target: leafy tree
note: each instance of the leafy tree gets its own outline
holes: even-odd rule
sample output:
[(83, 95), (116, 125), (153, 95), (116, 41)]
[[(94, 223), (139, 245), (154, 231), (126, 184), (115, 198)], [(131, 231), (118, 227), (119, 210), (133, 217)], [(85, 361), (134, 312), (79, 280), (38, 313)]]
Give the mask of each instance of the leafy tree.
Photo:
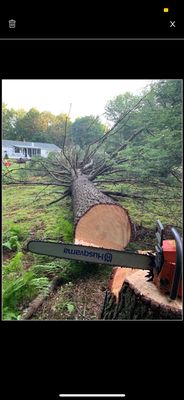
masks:
[(121, 114), (125, 113), (136, 104), (139, 100), (139, 96), (135, 96), (131, 93), (129, 92), (124, 93), (126, 94), (120, 95), (119, 95), (112, 100), (108, 101), (105, 107), (105, 110), (107, 118), (109, 121), (113, 121), (115, 123), (119, 119)]
[(2, 105), (3, 124), (2, 126), (3, 130), (3, 139), (7, 139), (12, 140), (16, 138), (15, 128), (16, 118), (16, 111), (12, 108), (9, 110), (6, 104), (4, 102)]
[(53, 125), (55, 121), (56, 117), (50, 112), (48, 111), (44, 111), (40, 113), (39, 118), (39, 122), (41, 127), (41, 131), (43, 131), (46, 135), (47, 136), (49, 131), (49, 127)]
[[(65, 131), (65, 127), (66, 119), (67, 115), (62, 113), (56, 116), (53, 116), (52, 121), (48, 126), (45, 137), (47, 140), (48, 142), (48, 137), (50, 142), (50, 143), (54, 143), (56, 145), (60, 147), (62, 147), (64, 139)], [(70, 140), (70, 128), (72, 124), (69, 118), (67, 120), (67, 134), (68, 132), (67, 138), (69, 142)]]
[(17, 119), (16, 125), (15, 127), (17, 135), (17, 140), (21, 140), (32, 141), (40, 141), (40, 143), (43, 139), (43, 130), (40, 118), (40, 113), (37, 109), (33, 108), (31, 108), (25, 115), (21, 116)]
[[(107, 118), (113, 122), (118, 121), (122, 114), (126, 112), (127, 107), (132, 107), (137, 103), (137, 107), (123, 119), (122, 123), (118, 129), (118, 135), (112, 138), (107, 151), (110, 151), (117, 146), (117, 140), (122, 143), (129, 138), (134, 130), (142, 127), (146, 128), (147, 135), (138, 135), (135, 139), (123, 154), (128, 156), (131, 159), (136, 159), (131, 167), (132, 173), (134, 169), (142, 176), (158, 176), (162, 178), (167, 178), (172, 174), (173, 168), (177, 168), (181, 166), (181, 84), (179, 80), (165, 80), (152, 83), (150, 89), (146, 89), (140, 96), (134, 96), (128, 93), (119, 96), (107, 103), (106, 110)], [(137, 102), (141, 99), (140, 103)]]
[(91, 116), (80, 117), (82, 118), (77, 118), (71, 127), (71, 136), (73, 140), (74, 144), (78, 144), (81, 148), (88, 144), (92, 141), (98, 139), (103, 136), (103, 135), (105, 131), (105, 127), (102, 123), (98, 121), (98, 118), (93, 117), (95, 116), (89, 115)]
[[(51, 143), (55, 144), (61, 147), (63, 143), (65, 132), (65, 127), (66, 115), (61, 113), (57, 116), (48, 111), (40, 112), (35, 108), (31, 108), (27, 113), (24, 109), (20, 109), (16, 111), (13, 109), (9, 110), (5, 104), (3, 104), (3, 138), (11, 140), (30, 141), (38, 142)], [(68, 134), (68, 138), (70, 138), (70, 130), (71, 122), (68, 117), (67, 126)]]

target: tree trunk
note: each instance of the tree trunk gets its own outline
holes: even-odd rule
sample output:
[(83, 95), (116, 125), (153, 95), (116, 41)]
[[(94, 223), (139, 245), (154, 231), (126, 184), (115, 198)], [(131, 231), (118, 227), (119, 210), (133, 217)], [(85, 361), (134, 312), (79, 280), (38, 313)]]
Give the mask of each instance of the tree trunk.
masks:
[(168, 297), (157, 288), (153, 282), (148, 282), (146, 276), (146, 271), (138, 270), (130, 270), (130, 274), (126, 277), (125, 276), (124, 268), (118, 267), (113, 268), (112, 274), (106, 294), (102, 311), (100, 318), (107, 320), (152, 320), (159, 320), (182, 319), (182, 303), (180, 299), (171, 302)]
[(129, 242), (131, 234), (131, 223), (127, 211), (113, 200), (99, 191), (89, 179), (86, 175), (80, 175), (78, 178), (74, 179), (72, 187), (73, 210), (74, 214), (75, 234), (75, 243), (79, 244), (120, 250), (126, 247)]

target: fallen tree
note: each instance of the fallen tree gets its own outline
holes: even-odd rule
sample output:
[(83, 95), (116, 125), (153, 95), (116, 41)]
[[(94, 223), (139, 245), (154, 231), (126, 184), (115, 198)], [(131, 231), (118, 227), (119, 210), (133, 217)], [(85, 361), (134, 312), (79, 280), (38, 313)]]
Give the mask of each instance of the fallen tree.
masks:
[[(68, 197), (72, 199), (74, 222), (74, 242), (87, 245), (115, 249), (120, 250), (126, 248), (131, 238), (131, 229), (132, 223), (126, 209), (118, 203), (117, 199), (128, 197), (133, 198), (136, 202), (150, 200), (151, 197), (138, 193), (123, 192), (121, 188), (115, 191), (112, 186), (125, 183), (131, 185), (135, 185), (138, 180), (136, 174), (127, 174), (127, 170), (126, 166), (142, 156), (140, 152), (132, 157), (128, 156), (123, 157), (123, 153), (134, 140), (141, 134), (149, 134), (149, 131), (143, 126), (133, 130), (130, 134), (128, 139), (124, 140), (120, 143), (116, 142), (116, 149), (107, 153), (105, 145), (107, 144), (109, 138), (112, 139), (119, 131), (119, 124), (122, 130), (123, 123), (127, 121), (126, 117), (137, 108), (142, 99), (132, 108), (121, 115), (117, 122), (101, 137), (87, 145), (82, 149), (78, 146), (67, 145), (67, 119), (66, 117), (64, 142), (60, 153), (54, 155), (49, 159), (40, 159), (30, 162), (28, 169), (26, 165), (25, 171), (31, 170), (34, 176), (34, 170), (38, 174), (38, 168), (41, 175), (36, 182), (24, 179), (15, 179), (10, 169), (5, 172), (4, 177), (4, 183), (10, 185), (42, 185), (48, 188), (54, 185), (55, 191), (52, 188), (52, 194), (58, 197), (48, 204), (48, 207)], [(122, 288), (124, 281), (132, 270), (124, 268), (121, 282)], [(158, 186), (158, 181), (153, 180), (153, 187)], [(154, 201), (156, 200), (155, 193), (153, 195)], [(148, 183), (152, 184), (149, 178)]]
[[(118, 131), (120, 122), (122, 127), (123, 120), (137, 107), (140, 101), (131, 109), (125, 112), (114, 125), (100, 138), (90, 143), (84, 150), (78, 147), (71, 146), (67, 146), (67, 116), (65, 124), (65, 133), (63, 147), (60, 154), (55, 155), (52, 159), (48, 160), (39, 159), (29, 164), (29, 168), (25, 168), (25, 171), (31, 170), (34, 175), (34, 170), (38, 172), (38, 165), (41, 176), (40, 180), (36, 181), (19, 180), (15, 179), (9, 170), (4, 174), (5, 183), (8, 184), (43, 185), (47, 187), (51, 186), (60, 187), (62, 191), (56, 191), (62, 195), (50, 203), (51, 205), (63, 199), (68, 196), (72, 197), (75, 229), (74, 241), (77, 243), (120, 250), (126, 247), (130, 241), (131, 233), (131, 222), (128, 213), (122, 205), (118, 204), (113, 190), (108, 191), (102, 190), (98, 187), (98, 177), (103, 177), (103, 184), (109, 182), (105, 175), (112, 175), (123, 172), (123, 163), (130, 161), (122, 159), (122, 151), (140, 134), (144, 131), (144, 127), (134, 131), (126, 142), (120, 144), (112, 154), (106, 154), (104, 146), (109, 137), (114, 136)], [(119, 192), (118, 196), (123, 197), (127, 195)]]

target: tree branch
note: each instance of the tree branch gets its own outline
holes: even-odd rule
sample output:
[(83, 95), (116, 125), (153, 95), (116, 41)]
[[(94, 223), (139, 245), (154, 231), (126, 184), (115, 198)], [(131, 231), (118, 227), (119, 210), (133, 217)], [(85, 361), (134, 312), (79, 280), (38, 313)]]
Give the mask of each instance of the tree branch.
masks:
[(106, 179), (94, 180), (93, 183), (97, 184), (99, 184), (108, 183), (106, 184), (110, 183), (116, 184), (123, 183), (127, 180), (125, 180), (122, 178), (120, 179)]
[(55, 186), (62, 186), (64, 185), (60, 184), (48, 182), (42, 183), (44, 182), (36, 182), (20, 181), (14, 181), (12, 182), (4, 184), (7, 185), (18, 185), (22, 184), (29, 185), (42, 185), (46, 186), (46, 185), (50, 186), (48, 185)]
[(67, 186), (65, 185), (69, 185), (65, 182), (67, 181), (63, 181), (55, 176), (47, 167), (42, 161), (41, 164), (44, 168), (45, 168), (49, 175), (55, 179), (56, 180), (62, 183), (62, 185)]
[(58, 202), (66, 197), (70, 194), (70, 192), (68, 189), (61, 197), (53, 201), (46, 205), (49, 206)]
[(65, 121), (64, 134), (63, 148), (62, 151), (65, 158), (68, 162), (71, 168), (72, 169), (73, 169), (72, 165), (70, 161), (70, 160), (66, 154), (65, 150), (65, 146), (67, 131), (67, 126), (68, 118), (70, 113), (71, 107), (71, 103), (70, 106), (68, 114), (66, 117)]
[[(113, 174), (119, 172), (128, 172), (124, 169), (118, 168), (114, 168), (110, 170), (110, 167), (106, 167), (106, 170), (103, 171), (103, 173), (104, 174), (96, 173), (92, 176), (91, 180), (95, 179), (97, 176), (98, 175), (102, 175), (104, 176)], [(102, 171), (98, 171), (101, 172), (102, 172)]]
[[(133, 133), (129, 139), (128, 138), (127, 142), (120, 146), (110, 155), (108, 161), (104, 161), (104, 162), (102, 165), (102, 167), (95, 169), (93, 173), (90, 176), (90, 180), (94, 180), (98, 175), (106, 175), (105, 171), (106, 172), (108, 173), (108, 171), (112, 168), (110, 164), (108, 164), (112, 159), (116, 159), (116, 157), (121, 150), (125, 149), (134, 138), (140, 133), (144, 130), (144, 128), (140, 128), (140, 129)], [(118, 171), (114, 169), (115, 172), (120, 172)], [(112, 174), (113, 172), (111, 171), (110, 173)]]
[(148, 94), (147, 94), (141, 98), (133, 107), (121, 115), (120, 116), (116, 122), (113, 126), (113, 127), (108, 130), (102, 138), (98, 139), (90, 144), (89, 143), (89, 147), (93, 144), (97, 144), (98, 142), (98, 145), (92, 152), (88, 154), (88, 158), (91, 158), (101, 146), (102, 145), (104, 141), (106, 141), (108, 137), (110, 134), (121, 121), (134, 110), (135, 110), (143, 99), (147, 97)]
[(140, 133), (145, 129), (143, 127), (141, 128), (132, 134), (130, 138), (127, 141), (127, 142), (122, 145), (115, 151), (111, 154), (110, 159), (114, 158), (121, 150), (125, 149), (132, 140)]
[(182, 183), (182, 177), (181, 179), (178, 173), (177, 175), (177, 172), (172, 170), (172, 168), (169, 172), (174, 176), (179, 183)]
[(126, 194), (121, 192), (117, 192), (105, 190), (106, 191), (102, 191), (102, 193), (103, 193), (110, 196), (111, 195), (119, 197), (126, 197), (130, 198), (139, 199), (150, 200), (150, 198), (148, 197), (144, 197), (141, 195), (142, 196), (134, 194), (129, 195), (131, 194)]
[(42, 194), (44, 190), (48, 188), (48, 185), (45, 187), (40, 191), (39, 192), (35, 197), (35, 198), (32, 203), (36, 202), (41, 196), (39, 196), (41, 192)]

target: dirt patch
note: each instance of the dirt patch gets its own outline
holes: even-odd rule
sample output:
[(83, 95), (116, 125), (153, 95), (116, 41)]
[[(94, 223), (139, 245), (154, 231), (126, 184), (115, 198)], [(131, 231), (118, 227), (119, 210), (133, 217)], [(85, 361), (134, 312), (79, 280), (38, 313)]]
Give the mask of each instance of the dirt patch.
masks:
[(11, 261), (12, 257), (12, 252), (11, 252), (7, 250), (3, 250), (3, 264), (5, 264)]
[(108, 279), (103, 277), (93, 277), (77, 280), (74, 284), (70, 283), (62, 286), (55, 292), (51, 294), (41, 307), (37, 310), (36, 316), (33, 316), (32, 319), (41, 320), (96, 320), (100, 319), (100, 315), (101, 313), (105, 295), (105, 290), (107, 286)]

